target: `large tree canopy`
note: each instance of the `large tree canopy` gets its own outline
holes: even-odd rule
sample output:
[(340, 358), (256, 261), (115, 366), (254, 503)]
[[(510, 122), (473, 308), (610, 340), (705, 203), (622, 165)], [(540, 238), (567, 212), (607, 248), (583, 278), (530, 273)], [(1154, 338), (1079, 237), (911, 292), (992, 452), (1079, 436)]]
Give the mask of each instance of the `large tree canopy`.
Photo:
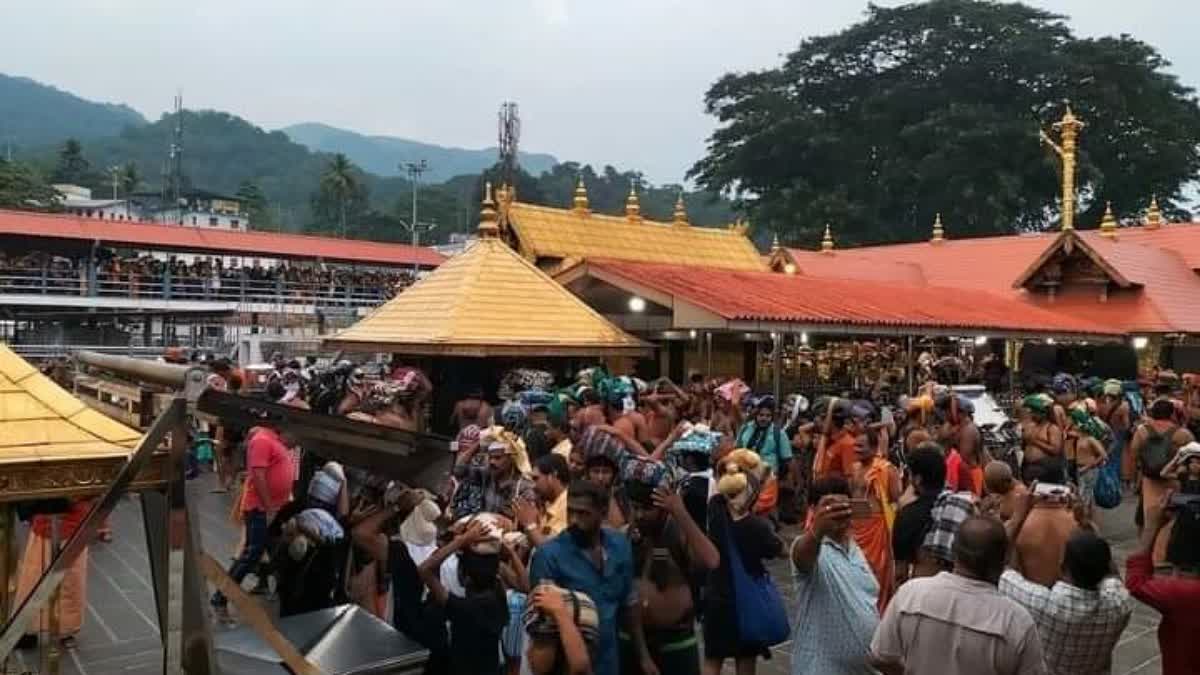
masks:
[(951, 237), (1047, 229), (1059, 219), (1058, 157), (1039, 143), (1038, 132), (1062, 116), (1066, 100), (1087, 125), (1081, 135), (1077, 227), (1095, 227), (1108, 200), (1120, 218), (1136, 219), (1154, 193), (1168, 216), (1187, 216), (1178, 205), (1184, 185), (1200, 176), (1200, 110), (1191, 92), (1164, 70), (1168, 65), (1154, 48), (1130, 37), (1084, 39), (1074, 38), (1060, 17), (1024, 5), (963, 0), (937, 0), (893, 8), (869, 7), (866, 20), (839, 33), (805, 40), (777, 69), (721, 77), (706, 94), (706, 109), (720, 120), (705, 156), (690, 172), (704, 187), (737, 195), (758, 224), (765, 224), (791, 242), (816, 243), (826, 222), (832, 223), (840, 244), (927, 239), (935, 213), (940, 212)]

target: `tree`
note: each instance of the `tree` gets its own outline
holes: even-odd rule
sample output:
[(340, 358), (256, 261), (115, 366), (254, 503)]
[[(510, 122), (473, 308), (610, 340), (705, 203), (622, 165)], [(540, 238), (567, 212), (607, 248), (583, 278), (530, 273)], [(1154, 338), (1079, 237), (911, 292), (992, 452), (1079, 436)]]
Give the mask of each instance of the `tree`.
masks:
[(25, 164), (0, 158), (0, 208), (23, 210), (52, 211), (58, 209), (60, 200), (58, 193), (52, 188), (31, 168)]
[(71, 138), (64, 143), (59, 152), (57, 164), (52, 175), (52, 182), (82, 185), (95, 181), (95, 177), (91, 171), (91, 165), (83, 156), (82, 145), (77, 139)]
[(368, 201), (368, 192), (360, 171), (344, 154), (338, 153), (332, 157), (320, 179), (319, 189), (313, 200), (313, 210), (318, 219), (328, 223), (331, 215), (335, 215), (340, 236), (345, 237), (347, 233), (347, 219), (352, 214), (360, 214), (366, 210)]
[(124, 165), (119, 168), (117, 178), (121, 190), (127, 198), (138, 189), (142, 181), (141, 175), (135, 162), (131, 161), (127, 161)]
[(1083, 130), (1078, 180), (1081, 198), (1077, 227), (1098, 223), (1107, 199), (1122, 218), (1139, 214), (1154, 192), (1168, 214), (1179, 218), (1183, 187), (1200, 173), (1200, 110), (1188, 89), (1163, 70), (1167, 64), (1154, 48), (1129, 37), (1092, 39), (1074, 38), (1060, 17), (1024, 5), (958, 0), (937, 0), (891, 8), (869, 6), (866, 20), (836, 34), (807, 39), (775, 69), (723, 76), (706, 93), (706, 108), (720, 123), (709, 140), (707, 153), (688, 174), (707, 188), (736, 196), (753, 218), (791, 240), (817, 241), (826, 222), (833, 222), (840, 244), (927, 239), (935, 213), (941, 212), (951, 237), (1046, 229), (1057, 219), (1059, 188), (1057, 159), (1037, 141), (1039, 127), (1046, 128), (1063, 113), (1066, 99), (1088, 126)]
[(240, 184), (235, 196), (239, 199), (242, 208), (249, 218), (251, 225), (256, 229), (262, 230), (271, 229), (275, 223), (270, 212), (270, 206), (266, 196), (257, 182), (252, 180), (246, 180)]

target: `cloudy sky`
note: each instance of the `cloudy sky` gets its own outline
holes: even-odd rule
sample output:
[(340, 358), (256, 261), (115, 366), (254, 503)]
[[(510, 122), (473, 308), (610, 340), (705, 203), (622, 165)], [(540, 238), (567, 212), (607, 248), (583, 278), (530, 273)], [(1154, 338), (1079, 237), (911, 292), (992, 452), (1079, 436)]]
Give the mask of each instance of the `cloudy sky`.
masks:
[[(448, 145), (482, 147), (495, 144), (495, 111), (504, 99), (519, 102), (524, 125), (522, 148), (580, 161), (643, 170), (656, 182), (676, 182), (702, 153), (713, 123), (702, 111), (703, 93), (721, 73), (773, 66), (805, 36), (835, 31), (860, 18), (867, 3), (859, 0), (513, 0), (502, 1), (297, 0), (0, 0), (0, 71), (35, 78), (92, 99), (127, 103), (153, 119), (169, 107), (175, 91), (182, 88), (187, 107), (225, 109), (269, 129), (305, 121), (318, 121), (363, 132), (401, 136)], [(1129, 33), (1158, 47), (1186, 85), (1200, 87), (1200, 1), (1186, 0), (1033, 0), (1032, 4), (1071, 16), (1074, 29), (1081, 35)]]

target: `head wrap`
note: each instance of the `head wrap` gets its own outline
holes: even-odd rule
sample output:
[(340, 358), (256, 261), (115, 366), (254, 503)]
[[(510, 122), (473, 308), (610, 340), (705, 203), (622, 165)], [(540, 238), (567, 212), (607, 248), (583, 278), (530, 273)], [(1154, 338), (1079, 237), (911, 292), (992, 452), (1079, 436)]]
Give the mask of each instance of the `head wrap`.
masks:
[(312, 508), (303, 510), (293, 518), (296, 527), (302, 535), (318, 545), (337, 543), (344, 537), (344, 530), (333, 515), (323, 509)]
[(604, 379), (597, 385), (597, 390), (602, 399), (608, 404), (615, 407), (620, 405), (625, 411), (632, 410), (635, 406), (635, 387), (631, 379), (627, 377), (617, 377)]
[(567, 406), (574, 401), (573, 397), (564, 391), (560, 391), (554, 395), (552, 399), (546, 406), (548, 421), (554, 426), (561, 426), (567, 422)]
[(402, 396), (412, 396), (432, 390), (432, 386), (427, 377), (418, 369), (401, 365), (391, 371), (389, 379), (398, 385)]
[(525, 368), (516, 368), (507, 372), (502, 376), (498, 391), (500, 398), (507, 400), (516, 399), (519, 392), (534, 389), (549, 391), (554, 388), (554, 377), (550, 372), (541, 370)]
[(456, 439), (460, 451), (464, 445), (477, 445), (480, 441), (482, 431), (479, 426), (472, 424), (464, 427), (460, 430)]
[(512, 457), (514, 465), (519, 473), (529, 475), (532, 470), (524, 442), (514, 433), (503, 427), (491, 427), (481, 438), (481, 443), (488, 453), (497, 452), (502, 452)]
[[(562, 594), (564, 602), (584, 640), (589, 645), (595, 645), (598, 639), (600, 622), (597, 608), (589, 596), (581, 592), (567, 590), (551, 584), (542, 584), (539, 588), (546, 592), (554, 592)], [(531, 607), (525, 614), (523, 622), (527, 633), (534, 638), (556, 638), (560, 632), (554, 618)]]
[(314, 473), (307, 490), (307, 497), (309, 506), (330, 509), (334, 509), (338, 503), (338, 499), (345, 477), (340, 465), (335, 462), (328, 462), (322, 469)]
[(810, 403), (808, 398), (801, 394), (795, 393), (789, 395), (785, 400), (785, 408), (788, 412), (788, 418), (785, 426), (790, 427), (798, 422), (800, 415), (808, 411)]
[(1075, 428), (1094, 438), (1104, 438), (1106, 435), (1106, 430), (1104, 425), (1099, 419), (1092, 417), (1091, 413), (1087, 412), (1087, 408), (1077, 406), (1073, 406), (1070, 410), (1070, 420), (1075, 426)]
[(770, 394), (763, 394), (754, 396), (750, 400), (750, 404), (749, 409), (755, 410), (764, 409), (768, 409), (774, 411), (776, 408), (776, 400), (774, 396)]
[(586, 463), (606, 460), (619, 468), (627, 453), (623, 442), (613, 434), (590, 426), (583, 434), (575, 446), (583, 451)]
[(1188, 459), (1192, 457), (1200, 457), (1200, 442), (1192, 441), (1181, 447), (1178, 451), (1178, 455), (1180, 458), (1180, 462), (1183, 463)]
[(460, 531), (469, 526), (471, 522), (478, 521), (483, 525), (486, 533), (484, 539), (471, 546), (469, 552), (479, 555), (497, 555), (500, 551), (504, 530), (498, 516), (493, 513), (484, 512), (459, 519), (454, 525), (454, 529)]
[(1123, 390), (1123, 386), (1121, 381), (1116, 379), (1109, 379), (1103, 382), (1103, 393), (1105, 396), (1116, 397), (1121, 397)]
[(1026, 396), (1023, 400), (1022, 405), (1032, 411), (1043, 414), (1048, 414), (1053, 405), (1053, 399), (1044, 394), (1033, 394)]
[(406, 543), (418, 546), (428, 546), (435, 543), (437, 535), (436, 519), (441, 516), (441, 511), (437, 504), (430, 496), (426, 496), (399, 526), (399, 538)]
[(763, 461), (759, 455), (748, 449), (741, 448), (733, 451), (720, 460), (717, 466), (717, 490), (727, 498), (731, 512), (735, 517), (748, 513), (757, 500), (760, 491), (770, 477), (770, 466)]
[(731, 402), (735, 400), (740, 400), (744, 395), (750, 391), (749, 387), (740, 379), (735, 378), (715, 388), (715, 394), (721, 398)]
[(1071, 375), (1064, 373), (1058, 373), (1052, 378), (1051, 385), (1051, 390), (1057, 395), (1072, 393), (1076, 391), (1076, 381)]
[(505, 402), (501, 409), (500, 420), (506, 429), (515, 433), (519, 433), (523, 431), (528, 419), (528, 409), (525, 405), (518, 401), (513, 400)]
[(621, 480), (625, 488), (626, 494), (632, 502), (643, 504), (650, 503), (654, 490), (667, 482), (667, 469), (662, 463), (639, 457), (629, 457), (621, 467)]

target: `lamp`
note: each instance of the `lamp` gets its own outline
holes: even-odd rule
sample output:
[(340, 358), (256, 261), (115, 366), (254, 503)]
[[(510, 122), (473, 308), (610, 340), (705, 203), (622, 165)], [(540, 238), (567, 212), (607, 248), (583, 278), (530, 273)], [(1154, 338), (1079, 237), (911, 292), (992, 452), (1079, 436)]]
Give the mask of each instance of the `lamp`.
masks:
[(1136, 336), (1132, 338), (1132, 345), (1134, 349), (1139, 351), (1144, 349), (1148, 346), (1149, 342), (1149, 338), (1145, 336)]
[(637, 296), (632, 296), (629, 301), (629, 309), (636, 313), (640, 313), (644, 311), (646, 307), (646, 303), (645, 300)]
[(977, 346), (983, 346), (987, 344), (989, 338), (984, 335), (979, 335), (974, 338), (974, 344)]

